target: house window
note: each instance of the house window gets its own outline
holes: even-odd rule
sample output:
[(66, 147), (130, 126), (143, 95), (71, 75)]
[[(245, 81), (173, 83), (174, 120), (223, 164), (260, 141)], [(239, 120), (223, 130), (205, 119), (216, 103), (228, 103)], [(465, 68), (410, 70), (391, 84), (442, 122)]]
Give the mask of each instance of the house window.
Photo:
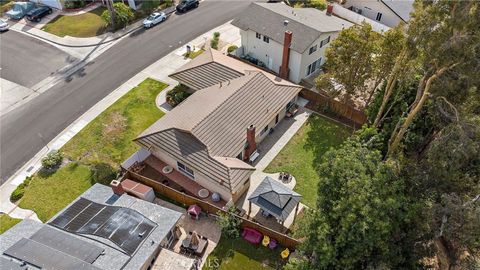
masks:
[(376, 18), (377, 21), (380, 21), (382, 17), (382, 13), (378, 12)]
[(320, 42), (320, 48), (329, 43), (330, 41), (330, 36), (328, 36), (328, 37)]
[(260, 132), (260, 136), (264, 136), (262, 135), (265, 134), (268, 130), (268, 125)]
[(316, 70), (317, 66), (317, 61), (315, 61), (309, 65), (307, 69), (307, 76), (311, 74)]
[(263, 41), (267, 43), (269, 43), (269, 37), (265, 36), (263, 36)]
[(316, 51), (317, 49), (317, 45), (315, 45), (311, 47), (309, 51), (309, 55), (310, 55)]
[(178, 162), (177, 161), (177, 166), (179, 171), (193, 179), (195, 179), (194, 175), (194, 171), (182, 163)]
[(257, 33), (256, 32), (256, 37), (257, 39), (261, 39), (261, 34)]

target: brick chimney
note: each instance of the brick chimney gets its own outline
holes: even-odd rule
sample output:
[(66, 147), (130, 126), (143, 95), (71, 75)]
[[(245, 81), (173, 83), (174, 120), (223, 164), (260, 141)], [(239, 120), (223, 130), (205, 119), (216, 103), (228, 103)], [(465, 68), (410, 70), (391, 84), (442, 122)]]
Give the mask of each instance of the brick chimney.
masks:
[(334, 7), (330, 2), (327, 6), (326, 13), (326, 15), (331, 16), (333, 12), (333, 7)]
[(254, 126), (252, 125), (250, 125), (247, 129), (247, 137), (246, 135), (247, 142), (247, 146), (245, 150), (244, 159), (244, 160), (248, 160), (250, 157), (250, 156), (256, 149), (255, 130), (256, 130)]
[(290, 47), (292, 39), (292, 32), (287, 30), (284, 34), (283, 54), (282, 57), (282, 64), (280, 68), (280, 77), (284, 79), (288, 79), (289, 73), (289, 65)]
[(122, 186), (120, 181), (116, 180), (112, 180), (110, 184), (111, 187), (114, 193), (114, 194), (121, 195), (125, 192)]

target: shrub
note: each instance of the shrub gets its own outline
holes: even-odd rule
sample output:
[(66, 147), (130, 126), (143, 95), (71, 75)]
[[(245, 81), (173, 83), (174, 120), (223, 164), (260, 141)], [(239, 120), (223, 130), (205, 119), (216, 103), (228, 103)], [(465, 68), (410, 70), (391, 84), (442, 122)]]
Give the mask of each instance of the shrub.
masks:
[(213, 35), (213, 37), (210, 43), (210, 47), (214, 49), (218, 49), (218, 46), (220, 34), (219, 32), (214, 32)]
[(109, 10), (105, 10), (102, 14), (101, 16), (104, 21), (111, 27), (114, 29), (119, 29), (126, 26), (127, 24), (135, 18), (135, 15), (131, 8), (124, 4), (125, 3), (118, 2), (113, 4), (113, 8), (115, 13), (115, 20), (114, 25), (111, 25), (111, 19)]
[(233, 45), (232, 45), (228, 47), (227, 51), (229, 54), (236, 50), (238, 47), (239, 46)]
[(10, 197), (10, 201), (12, 202), (16, 202), (23, 197), (23, 196), (25, 192), (25, 188), (29, 185), (31, 180), (31, 176), (29, 176), (24, 180), (25, 181), (18, 186), (17, 186), (15, 190), (11, 193)]
[(151, 0), (147, 1), (143, 1), (141, 7), (142, 12), (145, 14), (151, 13), (154, 10), (161, 4), (161, 1), (159, 0)]
[(325, 10), (327, 8), (327, 4), (325, 0), (311, 0), (308, 2), (308, 6), (311, 7), (321, 10)]
[(42, 158), (41, 163), (43, 168), (49, 170), (56, 168), (61, 164), (63, 158), (61, 153), (57, 150), (54, 150), (49, 153), (48, 153), (46, 157)]
[(217, 221), (221, 229), (223, 235), (229, 238), (234, 239), (239, 237), (240, 236), (240, 232), (239, 228), (240, 226), (241, 220), (237, 218), (234, 214), (235, 210), (235, 206), (230, 206), (227, 211), (227, 213), (221, 212), (219, 213), (219, 217)]
[(96, 163), (91, 166), (92, 176), (91, 180), (92, 184), (99, 183), (105, 185), (109, 185), (111, 181), (115, 179), (117, 175), (116, 171), (113, 167), (106, 163)]
[(180, 103), (191, 95), (191, 94), (185, 91), (189, 88), (188, 87), (182, 84), (177, 84), (173, 89), (168, 92), (167, 91), (166, 99), (167, 103), (173, 107), (177, 106)]

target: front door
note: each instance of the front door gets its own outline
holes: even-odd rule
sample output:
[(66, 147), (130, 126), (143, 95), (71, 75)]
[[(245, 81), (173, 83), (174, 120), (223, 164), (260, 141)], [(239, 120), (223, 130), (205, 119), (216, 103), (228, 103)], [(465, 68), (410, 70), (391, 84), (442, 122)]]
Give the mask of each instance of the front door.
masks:
[(267, 55), (267, 65), (268, 69), (273, 70), (273, 59)]

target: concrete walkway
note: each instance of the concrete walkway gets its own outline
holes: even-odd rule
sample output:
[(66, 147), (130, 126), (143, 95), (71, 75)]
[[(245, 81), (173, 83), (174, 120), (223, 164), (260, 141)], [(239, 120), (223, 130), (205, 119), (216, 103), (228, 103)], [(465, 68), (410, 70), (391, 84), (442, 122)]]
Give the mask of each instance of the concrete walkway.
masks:
[[(183, 57), (183, 52), (187, 50), (182, 46), (143, 70), (116, 89), (96, 104), (59, 134), (42, 149), (29, 161), (0, 187), (0, 212), (7, 213), (12, 217), (21, 218), (29, 218), (38, 219), (36, 215), (32, 211), (19, 208), (10, 202), (9, 197), (12, 191), (20, 184), (24, 181), (27, 176), (31, 176), (41, 168), (41, 160), (49, 151), (49, 149), (59, 149), (69, 141), (74, 136), (90, 122), (130, 90), (147, 78), (152, 78), (163, 81), (169, 84), (169, 88), (162, 91), (162, 94), (157, 97), (157, 104), (161, 105), (165, 103), (165, 93), (178, 83), (167, 76), (176, 69), (191, 60)], [(239, 31), (232, 31), (234, 27), (228, 22), (196, 38), (187, 44), (199, 44), (203, 37), (209, 35), (217, 31), (226, 39), (238, 42), (240, 41)], [(167, 112), (169, 111), (160, 106), (163, 111)]]

